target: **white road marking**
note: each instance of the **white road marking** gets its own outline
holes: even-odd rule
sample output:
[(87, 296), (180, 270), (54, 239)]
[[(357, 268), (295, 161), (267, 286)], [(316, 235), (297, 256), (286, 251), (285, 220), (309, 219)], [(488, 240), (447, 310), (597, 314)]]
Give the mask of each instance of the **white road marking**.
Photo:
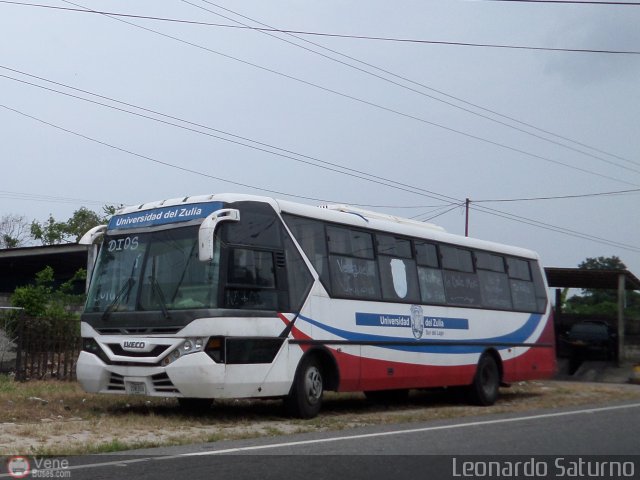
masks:
[[(131, 464), (150, 461), (167, 460), (201, 456), (221, 455), (298, 446), (316, 444), (372, 438), (452, 429), (536, 420), (574, 415), (591, 414), (622, 409), (639, 408), (640, 403), (567, 411), (509, 418), (460, 423), (451, 425), (445, 425), (363, 434), (338, 436), (325, 438), (260, 445), (187, 453), (171, 455), (144, 457), (118, 461), (113, 461), (71, 466), (67, 470), (86, 469), (112, 466), (117, 467), (124, 467)], [(6, 474), (0, 474), (0, 478), (10, 476)]]

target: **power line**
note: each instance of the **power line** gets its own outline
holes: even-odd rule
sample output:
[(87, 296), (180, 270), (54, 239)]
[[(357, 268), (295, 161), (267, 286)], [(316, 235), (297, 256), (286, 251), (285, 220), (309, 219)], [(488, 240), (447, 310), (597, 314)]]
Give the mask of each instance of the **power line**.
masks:
[[(235, 22), (240, 25), (229, 25), (137, 15), (82, 9), (78, 9), (0, 0), (0, 3), (4, 3), (64, 10), (83, 13), (99, 14), (112, 17), (125, 17), (166, 21), (234, 28), (245, 28), (261, 32), (326, 58), (416, 93), (493, 122), (516, 130), (542, 140), (622, 168), (628, 168), (587, 152), (533, 133), (523, 129), (430, 95), (394, 81), (300, 45), (268, 33), (271, 32), (284, 33), (292, 37), (383, 72), (411, 83), (474, 107), (552, 136), (619, 159), (629, 163), (640, 165), (639, 163), (588, 145), (561, 135), (556, 134), (527, 123), (464, 100), (398, 75), (376, 66), (302, 38), (294, 34), (324, 35), (320, 33), (278, 29), (265, 24), (206, 0), (202, 1), (269, 28), (253, 27), (188, 1), (181, 0), (185, 3)], [(549, 49), (563, 51), (577, 51), (597, 53), (629, 53), (640, 54), (640, 52), (632, 52), (577, 49)], [(465, 44), (457, 42), (446, 42), (435, 41), (431, 43), (468, 45), (472, 46), (483, 46), (480, 44)], [(536, 49), (544, 50), (546, 48), (511, 46), (502, 45), (497, 47)], [(140, 28), (145, 28), (129, 22), (124, 22)]]
[[(246, 137), (242, 137), (167, 115), (113, 99), (95, 94), (84, 90), (79, 91), (118, 103), (140, 109), (147, 112), (177, 120), (185, 123), (227, 135), (234, 138), (226, 138), (222, 136), (206, 132), (187, 126), (172, 122), (93, 100), (12, 77), (0, 74), (1, 77), (51, 92), (56, 93), (111, 109), (168, 125), (255, 150), (284, 158), (315, 167), (360, 179), (381, 185), (411, 193), (415, 193), (441, 201), (453, 199), (419, 187), (415, 187), (379, 176), (333, 163), (253, 140)], [(258, 145), (251, 145), (239, 140), (255, 143)], [(71, 89), (78, 90), (73, 87), (66, 87)], [(0, 65), (0, 68), (8, 68)], [(283, 153), (271, 150), (278, 150)]]
[[(286, 29), (257, 27), (242, 25), (233, 25), (207, 22), (192, 20), (122, 13), (109, 11), (91, 10), (85, 10), (78, 8), (73, 8), (4, 0), (0, 0), (0, 3), (83, 13), (87, 13), (129, 18), (212, 27), (236, 29), (245, 29), (266, 32), (322, 37), (403, 43), (490, 48), (560, 52), (581, 53), (640, 55), (640, 51), (570, 48), (560, 48), (505, 44), (481, 43), (402, 38), (367, 35), (346, 34)], [(197, 5), (191, 4), (199, 8)]]
[[(40, 85), (10, 76), (0, 74), (4, 78), (87, 102), (172, 126), (244, 147), (285, 158), (301, 163), (337, 173), (349, 176), (410, 193), (415, 193), (442, 201), (450, 201), (459, 202), (460, 200), (418, 187), (347, 167), (277, 147), (201, 125), (131, 104), (66, 85), (4, 66), (0, 64), (0, 68), (16, 72), (77, 91), (148, 112), (199, 127), (234, 137), (230, 139), (220, 135), (202, 131), (196, 128), (157, 118), (146, 114), (142, 114), (123, 108), (111, 105)], [(246, 141), (258, 144), (250, 145)]]
[[(236, 25), (228, 25), (194, 21), (188, 20), (182, 20), (141, 15), (123, 14), (115, 12), (111, 12), (64, 7), (55, 7), (48, 5), (33, 4), (0, 0), (1, 3), (39, 7), (70, 11), (84, 13), (98, 14), (113, 17), (124, 17), (165, 21), (233, 28), (245, 28), (258, 31), (265, 33), (272, 32), (284, 33), (289, 34), (294, 37), (338, 54), (349, 57), (340, 53), (301, 38), (295, 36), (294, 34), (305, 35), (313, 35), (336, 36), (347, 38), (361, 38), (378, 39), (383, 40), (383, 37), (370, 37), (347, 35), (326, 34), (314, 32), (308, 32), (293, 30), (286, 30), (274, 28), (264, 28), (252, 27), (244, 24)], [(516, 130), (539, 139), (605, 162), (615, 166), (640, 173), (638, 171), (604, 159), (598, 156), (553, 140), (549, 139), (520, 128), (508, 124), (487, 116), (459, 106), (438, 98), (427, 95), (423, 92), (419, 92), (411, 88), (354, 66), (327, 56), (316, 51), (308, 49), (292, 42), (287, 42), (310, 51), (311, 51), (324, 57), (376, 77), (401, 87), (415, 92), (451, 106), (488, 120)], [(640, 54), (640, 52), (632, 52), (578, 49), (557, 49), (534, 47), (462, 43), (460, 42), (453, 42), (408, 40), (394, 39), (398, 41), (408, 41), (441, 44), (477, 46), (491, 46), (503, 48), (519, 48), (539, 50), (549, 50), (600, 53), (627, 53)], [(640, 165), (640, 163), (635, 162), (568, 138), (539, 128), (482, 107), (470, 103), (442, 92), (438, 92), (449, 97), (454, 98), (465, 103), (508, 119), (555, 137), (563, 139), (601, 153), (612, 156), (629, 163), (634, 163)], [(195, 7), (220, 15), (199, 5), (183, 0), (186, 3)], [(211, 2), (204, 1), (220, 8), (224, 8)], [(125, 22), (143, 29), (147, 29), (129, 22)], [(281, 41), (287, 41), (279, 37), (273, 36)], [(361, 63), (367, 63), (348, 57)], [(394, 74), (395, 77), (404, 78), (398, 76)], [(224, 17), (233, 21), (238, 21)], [(424, 88), (430, 88), (423, 85)]]
[(568, 236), (588, 240), (593, 242), (634, 252), (640, 253), (640, 248), (637, 246), (623, 243), (597, 236), (580, 232), (562, 227), (557, 226), (540, 221), (483, 206), (473, 207), (472, 205), (471, 209), (478, 212), (484, 213), (509, 220), (562, 234)]
[[(512, 129), (538, 139), (627, 170), (638, 172), (638, 171), (605, 159), (599, 156), (571, 146), (556, 140), (551, 139), (470, 109), (429, 94), (354, 65), (270, 33), (266, 29), (259, 32), (271, 37), (325, 58), (396, 86), (470, 114)], [(640, 162), (636, 162), (585, 144), (561, 135), (548, 131), (467, 101), (384, 69), (343, 53), (287, 32), (287, 36), (342, 57), (409, 83), (444, 96), (473, 107), (542, 133), (618, 159), (628, 163), (640, 166)], [(208, 0), (200, 0), (205, 3), (250, 21), (277, 31), (274, 27), (255, 19), (229, 9)], [(232, 18), (186, 0), (181, 0), (182, 2), (243, 26), (250, 27), (246, 24)]]
[(499, 199), (494, 199), (472, 200), (471, 203), (487, 203), (510, 202), (531, 201), (548, 200), (569, 199), (593, 197), (621, 195), (633, 193), (640, 193), (640, 189), (632, 189), (628, 190), (624, 190), (608, 192), (604, 192), (585, 194), (555, 196), (541, 197), (521, 198)]
[[(298, 198), (309, 198), (307, 197), (302, 197), (298, 196)], [(283, 192), (279, 193), (280, 194), (288, 195), (285, 193), (281, 193)], [(240, 184), (243, 185), (245, 184)], [(313, 199), (316, 200), (318, 199)], [(273, 192), (272, 190), (271, 192)]]
[[(235, 28), (245, 28), (260, 31), (267, 34), (271, 32), (286, 33), (293, 37), (358, 62), (431, 90), (464, 103), (499, 116), (544, 133), (601, 153), (617, 158), (626, 162), (640, 165), (639, 163), (568, 138), (540, 128), (461, 99), (397, 75), (380, 68), (299, 37), (293, 34), (326, 35), (333, 35), (310, 32), (278, 29), (273, 27), (265, 28), (252, 27), (190, 2), (183, 0), (183, 2), (238, 23), (240, 26), (235, 25), (213, 24), (213, 23), (174, 19), (92, 10), (64, 7), (59, 7), (37, 4), (0, 0), (1, 3), (39, 7), (85, 13), (99, 14), (117, 19), (118, 16), (123, 17), (157, 20)], [(322, 56), (333, 61), (337, 62), (401, 87), (474, 115), (516, 130), (539, 139), (543, 140), (618, 167), (639, 173), (638, 171), (604, 159), (598, 156), (539, 135), (449, 102), (439, 98), (431, 96), (407, 86), (346, 63), (276, 36), (270, 35), (273, 37)], [(640, 52), (623, 52), (571, 49), (550, 49), (562, 51), (575, 51), (609, 53), (633, 53), (640, 54)], [(207, 3), (241, 16), (257, 23), (261, 23), (208, 1), (202, 0)], [(125, 23), (177, 40), (178, 39), (126, 21)], [(470, 45), (475, 46), (484, 46), (481, 44), (465, 44), (457, 42), (446, 42), (434, 41), (430, 43)], [(500, 47), (508, 48), (545, 49), (537, 47), (505, 46), (493, 45)], [(374, 38), (383, 39), (382, 37), (360, 37), (364, 38)], [(353, 100), (360, 100), (347, 96)], [(74, 5), (77, 5), (71, 2), (65, 2)], [(212, 52), (223, 55), (221, 52)], [(349, 38), (348, 34), (343, 36)], [(341, 93), (333, 91), (331, 93)]]
[(429, 211), (420, 213), (420, 214), (409, 217), (410, 219), (414, 219), (423, 221), (427, 222), (431, 220), (446, 214), (454, 210), (459, 208), (464, 205), (464, 202), (459, 202), (446, 206), (441, 206), (433, 209)]
[[(568, 164), (564, 162), (539, 155), (495, 141), (459, 130), (409, 114), (372, 102), (308, 81), (232, 56), (189, 41), (148, 28), (107, 14), (102, 14), (107, 17), (135, 27), (179, 42), (223, 57), (303, 84), (309, 86), (388, 112), (457, 134), (501, 148), (554, 164), (564, 166), (571, 169), (606, 179), (634, 186), (638, 185), (627, 181)], [(87, 8), (67, 0), (62, 0), (66, 3), (79, 7)], [(622, 168), (628, 168), (615, 164)]]
[(133, 26), (174, 40), (239, 62), (274, 74), (321, 90), (330, 93), (391, 113), (429, 125), (434, 127), (488, 144), (533, 158), (557, 165), (561, 165), (570, 169), (609, 180), (633, 186), (639, 186), (638, 184), (592, 171), (585, 168), (579, 167), (557, 160), (556, 160), (476, 135), (469, 133), (409, 114), (335, 90), (265, 67), (237, 58), (185, 40), (114, 17), (113, 19)]
[[(292, 34), (287, 34), (288, 36), (319, 48), (378, 71), (390, 76), (443, 96), (532, 129), (545, 134), (618, 159), (636, 165), (640, 165), (640, 163), (603, 150), (541, 128), (468, 101), (385, 69), (341, 52)], [(314, 53), (328, 59), (367, 74), (423, 96), (485, 119), (513, 129), (518, 131), (594, 158), (602, 160), (601, 158), (571, 147), (562, 143), (553, 141), (547, 138), (536, 135), (528, 131), (471, 110), (415, 89), (329, 56), (319, 52), (268, 33), (262, 32), (269, 36)], [(203, 2), (240, 17), (263, 26), (273, 29), (274, 27), (215, 3), (209, 0), (200, 0)], [(246, 24), (188, 1), (182, 0), (182, 2), (206, 11), (225, 19), (246, 26)]]
[(432, 216), (422, 219), (422, 221), (427, 222), (444, 215), (448, 213), (461, 207), (464, 204), (457, 204), (452, 207), (442, 212)]
[[(145, 160), (189, 173), (248, 188), (264, 191), (274, 194), (314, 201), (336, 203), (336, 201), (305, 196), (269, 189), (227, 179), (159, 160), (152, 157), (128, 150), (49, 122), (6, 105), (0, 104), (0, 107), (48, 126), (84, 139)], [(486, 207), (474, 207), (474, 209), (500, 217), (563, 234), (640, 253), (640, 248), (633, 246), (556, 226)], [(459, 203), (442, 214), (460, 207)]]
[[(396, 78), (483, 111), (553, 137), (575, 144), (593, 151), (613, 157), (628, 163), (640, 166), (640, 163), (569, 138), (540, 128), (536, 126), (449, 94), (380, 67), (324, 46), (287, 32), (288, 36), (319, 48)], [(260, 31), (264, 34), (348, 67), (449, 106), (536, 138), (624, 169), (635, 170), (607, 160), (601, 157), (558, 141), (553, 140), (508, 123), (499, 120), (421, 91), (338, 59), (264, 31)], [(276, 31), (272, 26), (214, 3), (208, 0), (200, 0), (205, 3)], [(186, 0), (180, 0), (183, 2), (244, 26), (249, 26), (239, 21)]]
[[(468, 226), (469, 218), (469, 209), (472, 204), (484, 203), (517, 202), (521, 202), (545, 200), (562, 200), (580, 198), (585, 198), (607, 196), (631, 194), (632, 193), (640, 193), (640, 189), (635, 189), (631, 190), (618, 190), (614, 192), (607, 192), (589, 193), (578, 195), (564, 195), (544, 197), (512, 198), (473, 200), (468, 199), (464, 202), (455, 206), (460, 207), (467, 205), (466, 223)], [(426, 218), (421, 218), (443, 209), (442, 206), (430, 211), (421, 213), (410, 218), (422, 219), (424, 221), (428, 221), (450, 212), (453, 208), (439, 213), (432, 217)], [(497, 210), (486, 209), (495, 213), (503, 213), (505, 219), (507, 215), (512, 215), (505, 212), (501, 212)], [(531, 219), (532, 224), (538, 222)]]
[(107, 147), (154, 163), (185, 172), (247, 188), (264, 191), (274, 194), (322, 202), (332, 202), (325, 199), (289, 194), (285, 192), (263, 188), (248, 184), (216, 176), (156, 159), (152, 157), (134, 152), (109, 143), (69, 129), (26, 113), (0, 103), (0, 107), (38, 122), (56, 129), (84, 139)]
[[(0, 191), (0, 198), (14, 200), (31, 201), (53, 203), (93, 205), (103, 206), (108, 205), (119, 205), (125, 202), (104, 201), (49, 195), (37, 194), (25, 192)], [(374, 208), (405, 209), (443, 208), (443, 205), (389, 205), (363, 204), (351, 202), (346, 202), (348, 205), (361, 207)], [(324, 200), (324, 202), (339, 203), (346, 203), (343, 201), (339, 202), (335, 201)]]
[(575, 4), (598, 5), (625, 6), (639, 6), (640, 2), (627, 2), (605, 1), (574, 0), (483, 0), (481, 1), (496, 2), (502, 2), (525, 3), (536, 3), (559, 4)]
[[(247, 188), (264, 191), (274, 194), (326, 203), (350, 203), (338, 200), (332, 200), (299, 195), (252, 185), (208, 174), (197, 170), (184, 167), (131, 151), (80, 133), (10, 107), (0, 104), (0, 107), (54, 128), (84, 139), (139, 158), (158, 164), (186, 172)], [(369, 179), (364, 179), (369, 181), (393, 188), (400, 188), (393, 185), (386, 184)], [(424, 196), (428, 196), (427, 194), (415, 191), (406, 190), (408, 192)], [(368, 206), (370, 205), (351, 203), (350, 204), (354, 206)], [(440, 196), (447, 198), (445, 195)]]
[(102, 206), (112, 204), (119, 204), (119, 202), (113, 202), (92, 200), (58, 196), (9, 191), (0, 191), (0, 198), (16, 200), (26, 200), (31, 201), (73, 204), (99, 205)]

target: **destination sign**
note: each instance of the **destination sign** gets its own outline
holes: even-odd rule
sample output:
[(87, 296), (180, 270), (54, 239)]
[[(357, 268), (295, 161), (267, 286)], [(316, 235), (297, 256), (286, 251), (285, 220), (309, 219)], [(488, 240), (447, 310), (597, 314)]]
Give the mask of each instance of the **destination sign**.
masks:
[(222, 202), (208, 202), (202, 203), (174, 206), (162, 207), (150, 210), (129, 213), (121, 215), (116, 215), (111, 218), (108, 225), (108, 231), (150, 227), (190, 221), (198, 219), (205, 218), (212, 213), (223, 208)]

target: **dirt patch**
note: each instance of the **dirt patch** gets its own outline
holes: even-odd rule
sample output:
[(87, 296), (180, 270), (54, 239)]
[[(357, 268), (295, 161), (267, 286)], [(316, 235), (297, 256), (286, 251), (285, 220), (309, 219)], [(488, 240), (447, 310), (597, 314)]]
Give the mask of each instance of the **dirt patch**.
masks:
[(476, 407), (467, 405), (459, 391), (445, 390), (413, 393), (406, 402), (385, 405), (369, 403), (361, 394), (327, 394), (321, 415), (311, 421), (285, 418), (280, 401), (238, 400), (216, 402), (211, 409), (198, 414), (182, 411), (174, 399), (97, 395), (85, 394), (76, 383), (50, 382), (30, 382), (23, 384), (5, 380), (0, 382), (0, 455), (24, 454), (57, 455), (118, 451), (128, 449), (269, 436), (316, 431), (353, 429), (361, 426), (451, 418), (579, 405), (596, 405), (640, 398), (640, 386), (552, 381), (520, 383), (502, 390), (499, 401), (492, 407)]

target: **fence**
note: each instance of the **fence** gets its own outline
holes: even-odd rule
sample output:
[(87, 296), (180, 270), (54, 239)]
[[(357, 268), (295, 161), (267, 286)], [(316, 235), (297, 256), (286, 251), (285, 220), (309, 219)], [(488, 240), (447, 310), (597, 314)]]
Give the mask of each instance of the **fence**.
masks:
[[(9, 321), (4, 321), (7, 341), (11, 344), (15, 352), (15, 379), (22, 381), (33, 379), (48, 379), (71, 380), (75, 379), (75, 364), (81, 348), (80, 328), (78, 319), (53, 320), (32, 318), (21, 314), (17, 315), (14, 313)], [(5, 327), (11, 323), (10, 328)]]

